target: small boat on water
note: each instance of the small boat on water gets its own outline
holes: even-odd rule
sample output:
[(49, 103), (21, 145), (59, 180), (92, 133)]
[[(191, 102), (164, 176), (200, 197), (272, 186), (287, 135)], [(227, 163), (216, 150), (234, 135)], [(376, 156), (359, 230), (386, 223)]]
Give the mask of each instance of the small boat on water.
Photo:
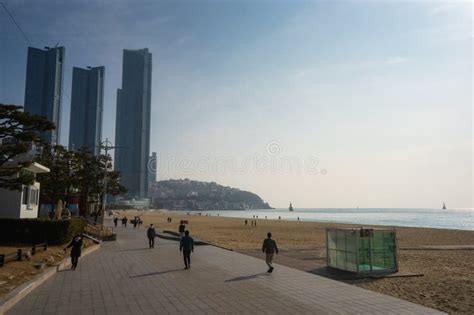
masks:
[(293, 211), (294, 210), (291, 202), (290, 201), (289, 210), (289, 211)]
[(446, 202), (443, 202), (443, 206), (442, 209), (445, 210), (447, 209), (445, 203)]

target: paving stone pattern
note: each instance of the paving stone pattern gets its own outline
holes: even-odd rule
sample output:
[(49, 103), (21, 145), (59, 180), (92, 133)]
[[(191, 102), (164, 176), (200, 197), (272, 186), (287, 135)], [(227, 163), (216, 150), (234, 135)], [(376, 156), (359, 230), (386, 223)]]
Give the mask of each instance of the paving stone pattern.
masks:
[(251, 314), (438, 314), (438, 311), (398, 299), (276, 264), (273, 274), (266, 273), (266, 265), (262, 260), (211, 246), (197, 246), (191, 258), (191, 269), (186, 271), (177, 242), (156, 238), (154, 249), (149, 249), (145, 229), (117, 228), (118, 241), (103, 243), (101, 249), (80, 260), (76, 271), (62, 270), (31, 293), (6, 314), (173, 314), (177, 313), (198, 314), (244, 313)]

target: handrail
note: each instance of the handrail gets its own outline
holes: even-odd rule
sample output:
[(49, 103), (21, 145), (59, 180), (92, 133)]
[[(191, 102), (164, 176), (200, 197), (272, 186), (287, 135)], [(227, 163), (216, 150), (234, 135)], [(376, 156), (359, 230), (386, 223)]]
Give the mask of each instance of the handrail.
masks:
[(108, 235), (109, 234), (113, 234), (113, 230), (111, 228), (103, 227), (99, 227), (90, 225), (86, 225), (85, 230), (88, 231), (95, 231), (95, 232), (100, 234), (104, 234)]
[(83, 217), (85, 221), (89, 224), (103, 226), (103, 224), (101, 224), (101, 223), (86, 217)]
[(113, 228), (112, 227), (108, 227), (103, 224), (99, 222), (97, 222), (88, 218), (83, 218), (86, 220), (87, 224), (93, 226), (98, 227), (102, 229), (108, 230), (112, 230), (113, 232)]
[(112, 227), (107, 227), (97, 222), (93, 222), (93, 221), (86, 218), (86, 222), (88, 222), (85, 228), (84, 227), (84, 232), (85, 234), (89, 234), (94, 237), (100, 240), (115, 240), (115, 233)]

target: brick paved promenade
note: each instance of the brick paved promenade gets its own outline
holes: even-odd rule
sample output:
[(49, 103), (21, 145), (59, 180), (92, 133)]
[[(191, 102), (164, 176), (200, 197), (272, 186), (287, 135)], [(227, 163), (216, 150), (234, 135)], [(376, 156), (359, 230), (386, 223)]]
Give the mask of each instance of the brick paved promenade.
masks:
[(199, 314), (236, 313), (268, 313), (293, 314), (297, 313), (326, 314), (434, 314), (439, 312), (421, 306), (314, 275), (286, 267), (277, 265), (273, 274), (266, 274), (266, 266), (262, 260), (210, 246), (197, 246), (193, 255), (191, 270), (183, 270), (182, 257), (179, 252), (177, 242), (158, 239), (153, 250), (148, 249), (145, 229), (138, 230), (117, 228), (118, 240), (114, 242), (103, 243), (102, 248), (81, 260), (76, 271), (62, 270), (31, 293), (6, 314), (157, 314), (176, 313)]

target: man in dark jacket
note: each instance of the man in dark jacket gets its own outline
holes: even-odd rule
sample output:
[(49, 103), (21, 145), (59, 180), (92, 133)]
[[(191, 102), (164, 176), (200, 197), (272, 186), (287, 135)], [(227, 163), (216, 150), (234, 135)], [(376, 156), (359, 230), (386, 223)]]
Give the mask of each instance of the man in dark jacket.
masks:
[(154, 248), (154, 240), (156, 236), (156, 232), (153, 224), (150, 224), (149, 228), (147, 230), (147, 235), (149, 242), (149, 248)]
[(82, 238), (81, 235), (76, 235), (71, 242), (64, 250), (65, 251), (69, 248), (71, 248), (71, 254), (70, 252), (71, 262), (71, 270), (75, 270), (77, 266), (79, 258), (81, 255), (81, 248), (83, 244)]
[(278, 249), (276, 243), (272, 238), (272, 234), (270, 233), (271, 232), (267, 233), (267, 238), (263, 241), (262, 251), (267, 254), (266, 255), (266, 263), (269, 267), (268, 272), (270, 273), (272, 272), (274, 268), (272, 265), (272, 261), (274, 254), (274, 253), (278, 254)]
[(192, 251), (193, 253), (194, 247), (194, 243), (193, 239), (189, 236), (189, 231), (185, 231), (185, 236), (181, 238), (180, 245), (180, 251), (182, 251), (185, 265), (185, 269), (189, 269), (190, 267), (190, 255)]

